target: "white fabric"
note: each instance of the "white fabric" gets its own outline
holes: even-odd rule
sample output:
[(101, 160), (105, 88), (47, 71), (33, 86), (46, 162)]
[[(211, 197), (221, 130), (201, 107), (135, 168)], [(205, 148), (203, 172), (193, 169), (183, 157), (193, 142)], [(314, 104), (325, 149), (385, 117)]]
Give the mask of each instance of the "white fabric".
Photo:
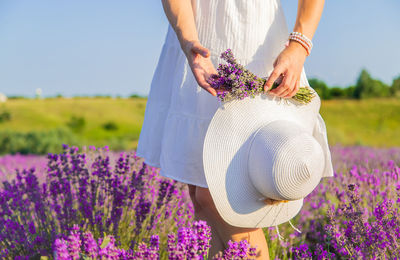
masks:
[[(203, 143), (207, 128), (212, 117), (219, 106), (218, 100), (207, 92), (198, 86), (174, 31), (169, 24), (166, 36), (152, 81), (144, 118), (137, 149), (137, 155), (145, 158), (145, 162), (152, 166), (161, 167), (160, 174), (182, 182), (192, 184), (203, 187), (207, 187), (204, 172), (202, 158)], [(230, 47), (238, 61), (260, 77), (268, 76), (273, 68), (273, 62), (283, 48), (288, 36), (288, 30), (279, 0), (194, 0), (195, 20), (200, 42), (211, 51), (211, 60), (215, 67), (224, 62), (218, 55)], [(315, 132), (322, 140), (326, 140), (325, 126), (321, 117), (315, 128)], [(301, 85), (308, 85), (304, 70), (301, 79)]]

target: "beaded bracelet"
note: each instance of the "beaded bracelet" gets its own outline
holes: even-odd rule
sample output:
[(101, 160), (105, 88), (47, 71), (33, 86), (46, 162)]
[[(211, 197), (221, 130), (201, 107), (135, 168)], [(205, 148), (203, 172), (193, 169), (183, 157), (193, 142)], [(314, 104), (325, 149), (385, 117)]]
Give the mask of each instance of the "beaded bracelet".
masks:
[(309, 45), (300, 38), (296, 37), (290, 37), (289, 40), (293, 40), (299, 43), (303, 46), (307, 53), (307, 56), (311, 55), (310, 54), (310, 49), (311, 49)]
[(312, 45), (303, 38), (302, 37), (291, 35), (293, 36), (288, 37), (291, 39), (297, 40), (300, 41), (306, 45), (307, 45), (307, 47), (311, 49), (312, 47)]
[(313, 45), (311, 40), (306, 36), (303, 34), (299, 32), (291, 32), (290, 35), (298, 36), (299, 37), (305, 40), (311, 47), (311, 49)]
[(291, 40), (293, 40), (301, 44), (305, 49), (307, 53), (307, 55), (308, 57), (311, 51), (311, 45), (302, 38), (300, 37), (291, 35), (289, 38), (289, 42)]
[(309, 56), (313, 45), (311, 41), (308, 37), (301, 33), (297, 32), (293, 32), (289, 34), (289, 40), (293, 40), (298, 42), (299, 43), (305, 48), (307, 52), (307, 56)]

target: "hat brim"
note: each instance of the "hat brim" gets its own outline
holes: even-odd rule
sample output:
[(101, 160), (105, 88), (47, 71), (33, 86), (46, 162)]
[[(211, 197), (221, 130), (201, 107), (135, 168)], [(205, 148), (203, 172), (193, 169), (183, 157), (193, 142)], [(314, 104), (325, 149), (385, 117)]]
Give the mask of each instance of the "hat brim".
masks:
[(267, 227), (284, 223), (297, 215), (303, 204), (303, 199), (269, 205), (260, 200), (263, 196), (253, 186), (247, 172), (248, 154), (252, 137), (259, 128), (275, 120), (290, 120), (303, 126), (311, 135), (316, 122), (320, 106), (320, 99), (317, 94), (308, 105), (303, 105), (292, 99), (283, 99), (265, 94), (260, 94), (253, 98), (249, 97), (242, 100), (235, 100), (225, 103), (216, 111), (210, 123), (205, 137), (203, 149), (203, 161), (205, 176), (212, 198), (221, 217), (229, 224), (234, 226), (251, 228), (260, 227)]

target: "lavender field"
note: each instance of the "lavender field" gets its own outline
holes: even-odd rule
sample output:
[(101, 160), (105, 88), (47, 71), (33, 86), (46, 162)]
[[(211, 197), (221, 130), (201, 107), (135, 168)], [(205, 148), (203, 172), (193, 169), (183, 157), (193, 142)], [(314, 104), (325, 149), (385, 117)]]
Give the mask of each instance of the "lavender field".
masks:
[[(109, 151), (108, 147), (99, 148), (91, 147), (82, 151), (77, 148), (64, 145), (63, 153), (38, 156), (7, 155), (0, 158), (0, 259), (131, 259), (206, 259), (211, 231), (205, 222), (194, 219), (192, 205), (185, 185), (159, 176), (159, 169), (146, 165), (141, 158), (136, 156), (134, 151), (118, 153)], [(301, 233), (295, 230), (287, 223), (279, 225), (280, 240), (274, 227), (264, 229), (269, 246), (271, 259), (400, 259), (400, 216), (399, 212), (400, 198), (400, 148), (374, 148), (358, 146), (344, 147), (337, 145), (331, 148), (336, 177), (323, 179), (319, 185), (305, 200), (302, 210), (292, 221)], [(230, 243), (220, 259), (252, 259), (255, 250), (244, 241)]]

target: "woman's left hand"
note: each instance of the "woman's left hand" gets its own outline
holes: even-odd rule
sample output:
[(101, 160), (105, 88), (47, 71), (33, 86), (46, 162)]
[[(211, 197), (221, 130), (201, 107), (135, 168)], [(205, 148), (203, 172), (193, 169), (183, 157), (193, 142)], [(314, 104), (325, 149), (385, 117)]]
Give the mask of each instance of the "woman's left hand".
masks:
[(264, 91), (267, 91), (272, 88), (274, 82), (282, 75), (283, 77), (281, 82), (279, 86), (272, 90), (267, 93), (286, 98), (290, 98), (296, 94), (300, 87), (300, 78), (304, 63), (307, 55), (306, 51), (302, 45), (294, 41), (290, 41), (288, 46), (282, 51), (276, 59), (274, 63), (274, 69), (264, 86)]

